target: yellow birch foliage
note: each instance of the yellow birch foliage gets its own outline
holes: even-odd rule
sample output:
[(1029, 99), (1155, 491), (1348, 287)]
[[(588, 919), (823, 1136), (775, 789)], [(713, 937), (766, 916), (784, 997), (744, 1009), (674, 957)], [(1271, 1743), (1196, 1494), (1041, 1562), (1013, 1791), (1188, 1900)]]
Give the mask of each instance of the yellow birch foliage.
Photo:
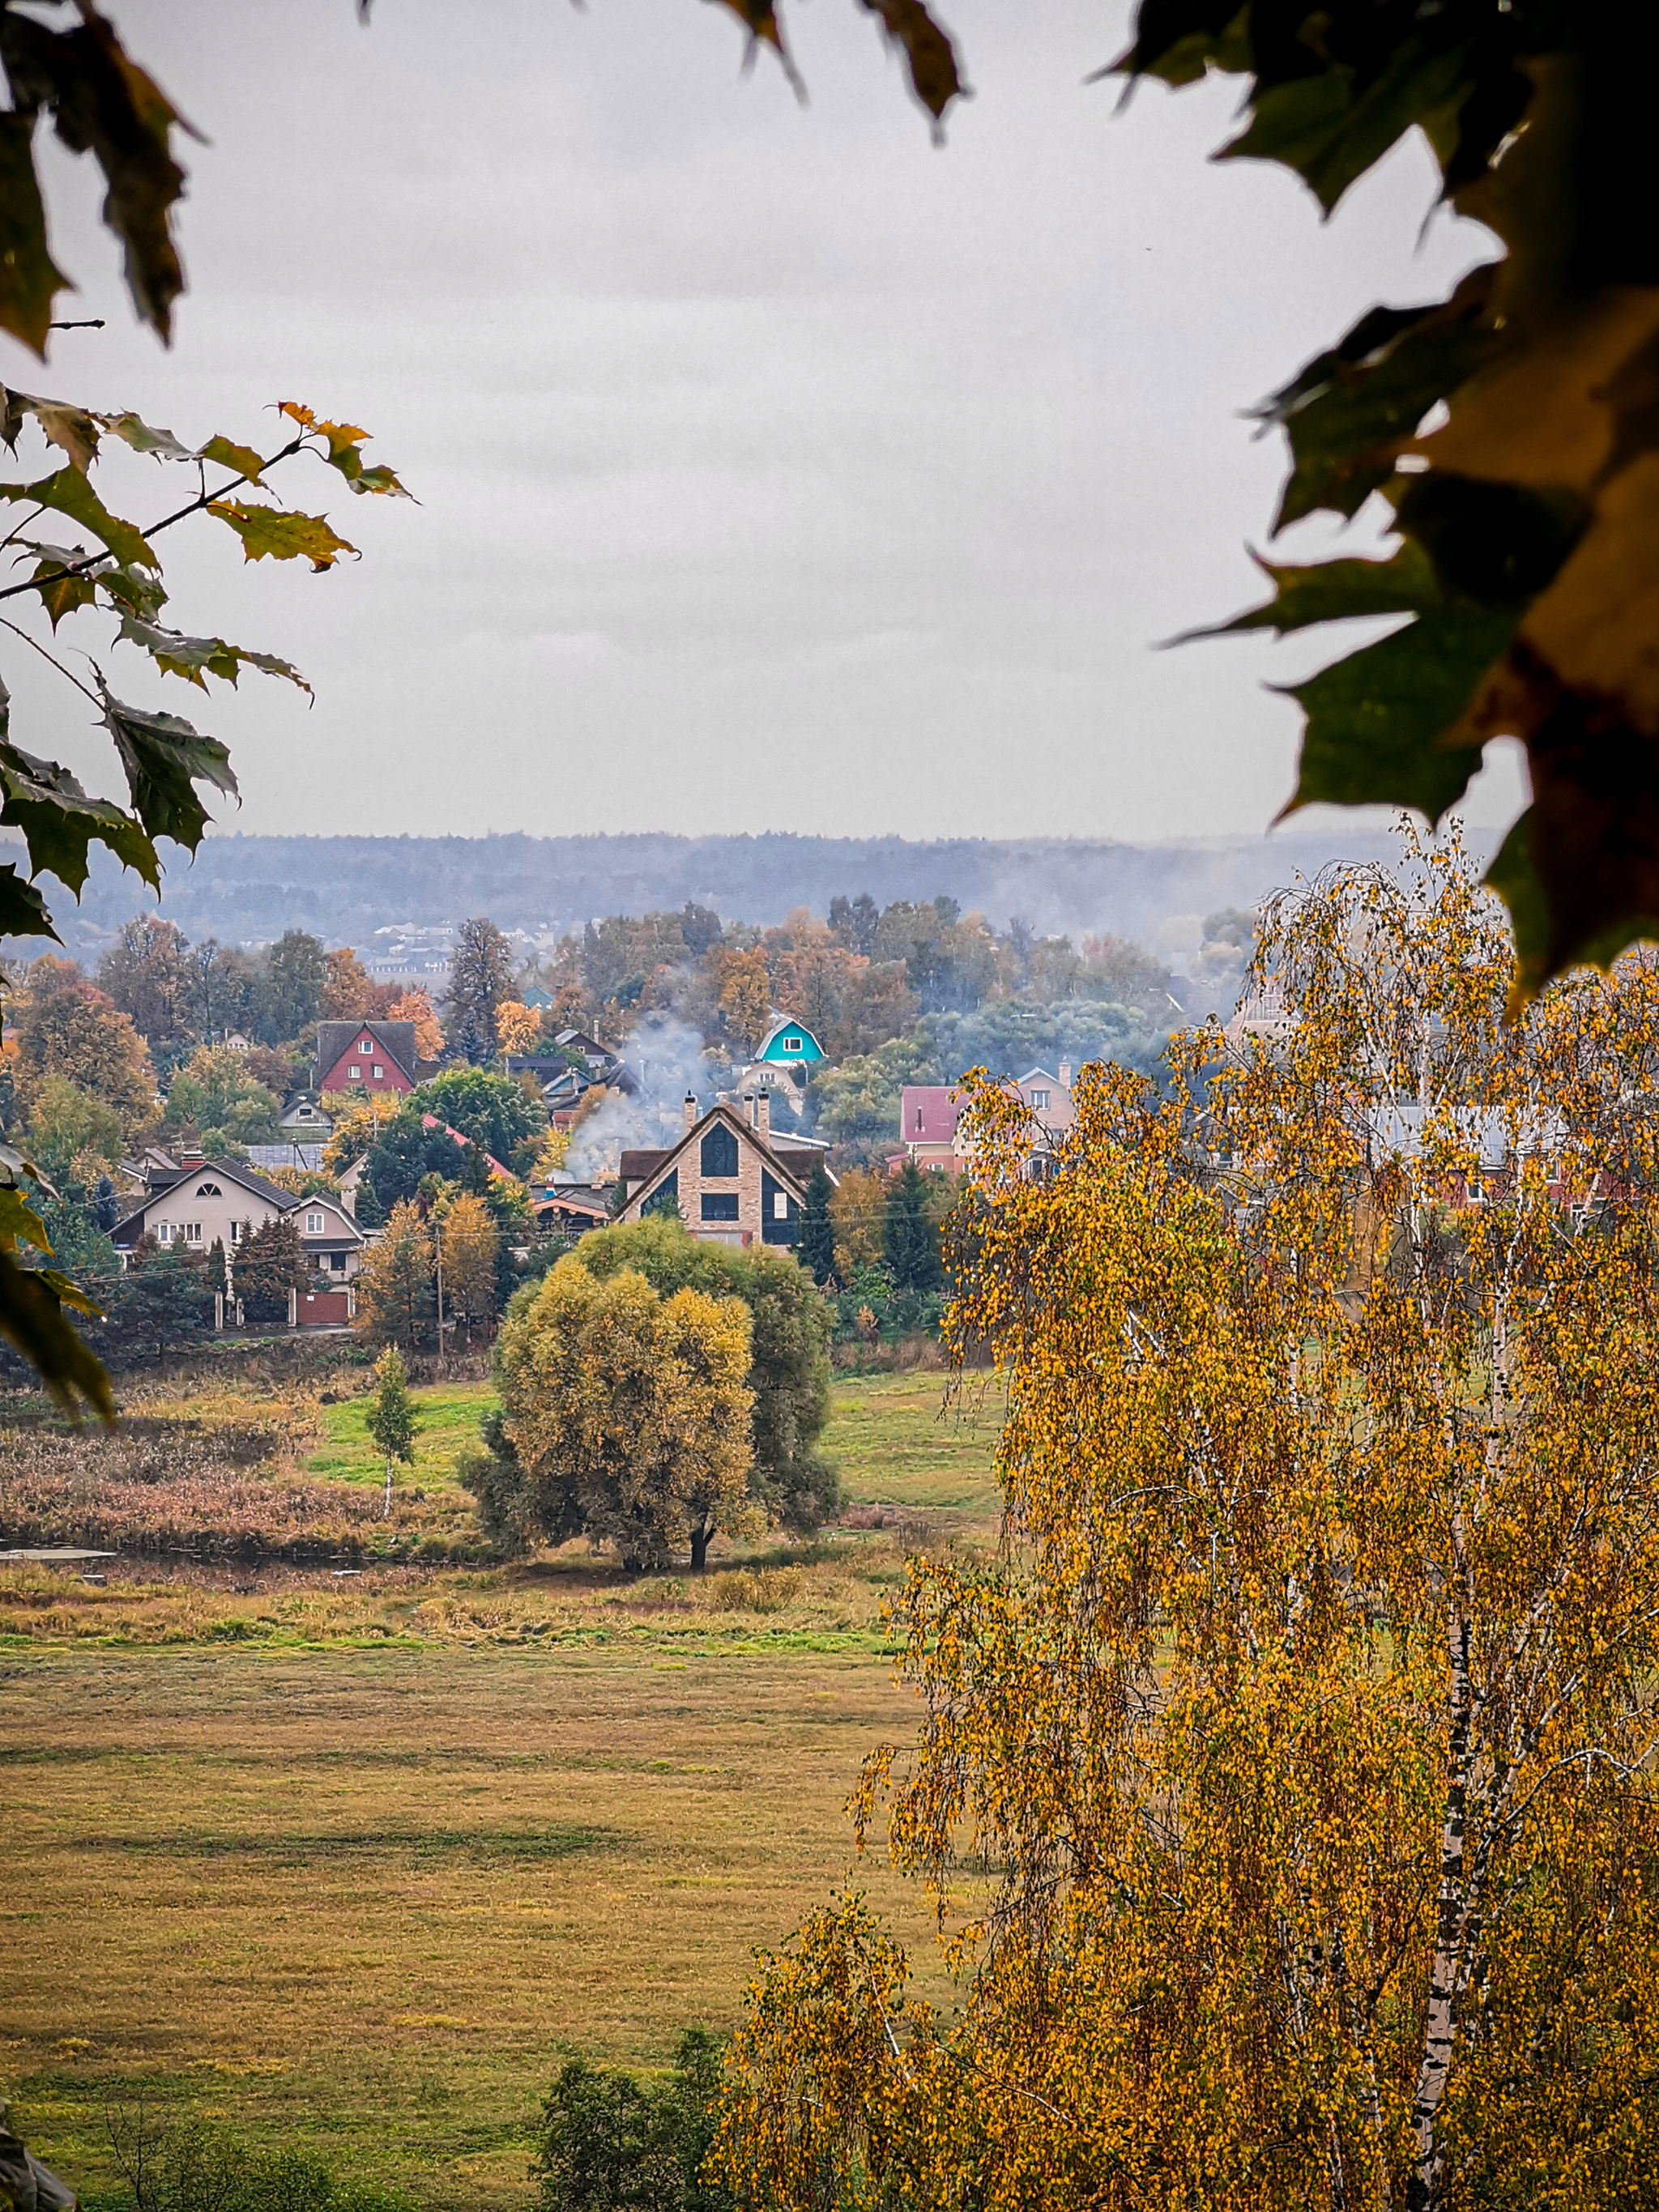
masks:
[(494, 1217), (482, 1198), (465, 1190), (455, 1192), (443, 1209), (441, 1228), (446, 1313), (462, 1321), (469, 1345), (475, 1328), (487, 1332), (495, 1310), (495, 1273), (500, 1237)]
[(1505, 1029), (1511, 955), (1501, 917), (1453, 850), (1419, 855), (1402, 882), (1376, 871), (1333, 871), (1266, 917), (1254, 980), (1277, 1014), (1229, 1046), (1213, 1027), (1179, 1041), (1166, 1099), (1120, 1069), (1088, 1070), (1052, 1177), (1030, 1181), (1018, 1102), (982, 1087), (974, 1105), (980, 1193), (960, 1238), (957, 1338), (988, 1340), (1009, 1394), (1000, 1455), (1007, 1540), (995, 1565), (917, 1559), (896, 1611), (902, 1671), (922, 1700), (920, 1741), (872, 1756), (854, 1801), (861, 1833), (884, 1808), (893, 1860), (931, 1887), (963, 1995), (953, 2023), (900, 2002), (901, 1968), (859, 1907), (822, 1914), (758, 1976), (733, 2053), (719, 2163), (743, 2203), (1278, 2212), (1279, 2207), (1622, 2207), (1645, 2200), (1659, 2136), (1659, 1834), (1651, 1763), (1659, 1620), (1659, 977), (1647, 957), (1566, 980)]
[(522, 1002), (505, 1000), (497, 1006), (495, 1017), (497, 1040), (502, 1053), (521, 1056), (533, 1052), (542, 1036), (541, 1015)]

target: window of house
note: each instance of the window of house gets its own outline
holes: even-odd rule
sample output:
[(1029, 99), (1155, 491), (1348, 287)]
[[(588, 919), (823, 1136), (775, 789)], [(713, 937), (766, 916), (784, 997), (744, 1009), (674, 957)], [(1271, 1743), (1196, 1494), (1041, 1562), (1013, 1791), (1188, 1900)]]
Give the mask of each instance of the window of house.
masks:
[(348, 1070), (349, 1080), (356, 1081), (361, 1079), (362, 1070), (360, 1066), (354, 1064)]
[(155, 1232), (158, 1243), (163, 1245), (170, 1244), (173, 1240), (173, 1224), (166, 1221), (157, 1223)]
[(710, 1193), (702, 1194), (701, 1203), (702, 1218), (706, 1222), (736, 1222), (738, 1218), (739, 1196), (735, 1193)]
[(641, 1216), (657, 1213), (677, 1214), (678, 1211), (678, 1170), (669, 1174), (641, 1206)]
[(325, 1224), (325, 1214), (320, 1212), (311, 1212), (306, 1215), (306, 1233), (313, 1236), (323, 1234)]
[(332, 1273), (343, 1273), (346, 1267), (346, 1255), (343, 1253), (336, 1253), (330, 1255), (330, 1267)]
[(199, 1243), (202, 1240), (202, 1224), (193, 1223), (187, 1225), (185, 1231), (185, 1238), (187, 1242)]
[(243, 1224), (232, 1222), (229, 1232), (230, 1241), (233, 1245), (241, 1241)]
[(787, 1036), (782, 1041), (782, 1049), (787, 1052), (799, 1053), (802, 1049), (802, 1042), (798, 1036)]
[(773, 1194), (773, 1212), (775, 1219), (785, 1221), (787, 1218), (787, 1194), (780, 1189)]
[[(725, 1124), (717, 1124), (701, 1141), (701, 1170), (705, 1177), (734, 1177), (738, 1173), (738, 1148), (735, 1134)], [(705, 1215), (706, 1218), (727, 1218)]]
[(380, 1064), (374, 1064), (372, 1069), (373, 1078), (377, 1080), (383, 1079), (385, 1073), (384, 1066)]
[(1030, 1104), (1033, 1110), (1041, 1111), (1048, 1109), (1050, 1101), (1050, 1093), (1047, 1089), (1033, 1090), (1030, 1095)]
[(196, 1194), (198, 1198), (208, 1197), (219, 1197), (222, 1195), (220, 1187), (210, 1181), (198, 1187)]
[(372, 1052), (372, 1043), (368, 1038), (365, 1037), (361, 1042), (358, 1048), (361, 1054), (367, 1055)]

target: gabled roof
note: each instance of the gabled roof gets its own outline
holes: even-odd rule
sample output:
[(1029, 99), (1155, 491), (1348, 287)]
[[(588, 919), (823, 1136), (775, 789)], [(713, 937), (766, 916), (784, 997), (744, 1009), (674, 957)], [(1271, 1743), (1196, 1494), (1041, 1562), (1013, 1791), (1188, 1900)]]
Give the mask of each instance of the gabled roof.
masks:
[(760, 1153), (765, 1166), (788, 1184), (797, 1200), (804, 1200), (805, 1182), (820, 1157), (811, 1151), (791, 1153), (790, 1147), (776, 1146), (751, 1126), (738, 1109), (719, 1102), (702, 1115), (672, 1146), (657, 1152), (635, 1151), (622, 1152), (620, 1164), (621, 1178), (630, 1184), (638, 1182), (642, 1188), (631, 1191), (628, 1202), (630, 1206), (649, 1194), (647, 1188), (672, 1170), (694, 1141), (700, 1140), (714, 1121), (723, 1121), (738, 1137)]
[(232, 1182), (285, 1214), (303, 1202), (292, 1193), (269, 1182), (246, 1164), (208, 1159), (155, 1186), (143, 1202), (118, 1223), (111, 1232), (112, 1242), (120, 1242), (122, 1232), (136, 1223), (141, 1224), (147, 1211), (181, 1194), (182, 1187), (204, 1175)]
[[(811, 1052), (787, 1055), (790, 1060), (825, 1057), (822, 1046), (806, 1024), (795, 1018), (783, 1017), (774, 1024), (755, 1054), (756, 1062), (767, 1060), (776, 1041), (793, 1032), (804, 1038)], [(785, 1055), (781, 1053), (776, 1056), (781, 1060)]]
[(367, 1019), (356, 1022), (325, 1021), (319, 1024), (315, 1066), (319, 1080), (329, 1073), (349, 1051), (358, 1035), (368, 1034), (411, 1081), (415, 1081), (416, 1063), (414, 1022)]
[[(422, 1117), (422, 1128), (428, 1131), (441, 1129), (462, 1149), (470, 1148), (475, 1142), (469, 1136), (441, 1121), (436, 1116), (426, 1112)], [(493, 1175), (513, 1180), (511, 1174), (495, 1158), (486, 1152), (483, 1155)]]

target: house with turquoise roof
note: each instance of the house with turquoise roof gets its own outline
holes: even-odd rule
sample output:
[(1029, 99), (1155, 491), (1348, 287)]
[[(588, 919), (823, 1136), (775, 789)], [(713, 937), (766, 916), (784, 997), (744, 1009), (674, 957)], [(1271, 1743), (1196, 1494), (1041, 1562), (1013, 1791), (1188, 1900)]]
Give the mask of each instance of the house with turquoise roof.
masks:
[(821, 1044), (805, 1024), (792, 1017), (777, 1020), (758, 1048), (744, 1080), (746, 1087), (764, 1088), (778, 1103), (784, 1104), (799, 1118), (804, 1105), (810, 1067), (826, 1058)]

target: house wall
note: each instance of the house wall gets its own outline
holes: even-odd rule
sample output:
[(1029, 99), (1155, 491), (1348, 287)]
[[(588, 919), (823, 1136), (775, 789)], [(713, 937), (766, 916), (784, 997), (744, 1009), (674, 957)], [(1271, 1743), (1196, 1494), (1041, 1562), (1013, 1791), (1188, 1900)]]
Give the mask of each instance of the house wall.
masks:
[[(362, 1089), (372, 1094), (393, 1093), (404, 1096), (414, 1087), (409, 1077), (385, 1046), (369, 1036), (368, 1050), (356, 1049), (362, 1042), (362, 1034), (353, 1042), (353, 1048), (344, 1052), (323, 1077), (319, 1091), (335, 1093), (348, 1089)], [(382, 1072), (377, 1078), (373, 1072), (377, 1066)]]
[[(172, 1188), (152, 1200), (144, 1210), (144, 1226), (165, 1245), (176, 1243), (206, 1253), (216, 1239), (232, 1252), (245, 1224), (251, 1223), (254, 1231), (279, 1214), (278, 1207), (209, 1169), (186, 1176)], [(210, 1185), (217, 1188), (219, 1196), (203, 1194)], [(173, 1234), (162, 1236), (162, 1224), (168, 1224)]]
[[(766, 1170), (758, 1146), (741, 1137), (738, 1139), (738, 1170), (735, 1176), (721, 1177), (704, 1176), (702, 1164), (702, 1142), (712, 1128), (727, 1125), (710, 1122), (699, 1130), (677, 1157), (679, 1212), (690, 1232), (696, 1237), (732, 1243), (759, 1243), (764, 1228), (762, 1182)], [(703, 1199), (708, 1194), (737, 1195), (736, 1219), (708, 1221), (703, 1218)], [(623, 1218), (633, 1221), (641, 1218), (638, 1197), (629, 1201)], [(775, 1230), (785, 1227), (784, 1219), (775, 1224)]]

